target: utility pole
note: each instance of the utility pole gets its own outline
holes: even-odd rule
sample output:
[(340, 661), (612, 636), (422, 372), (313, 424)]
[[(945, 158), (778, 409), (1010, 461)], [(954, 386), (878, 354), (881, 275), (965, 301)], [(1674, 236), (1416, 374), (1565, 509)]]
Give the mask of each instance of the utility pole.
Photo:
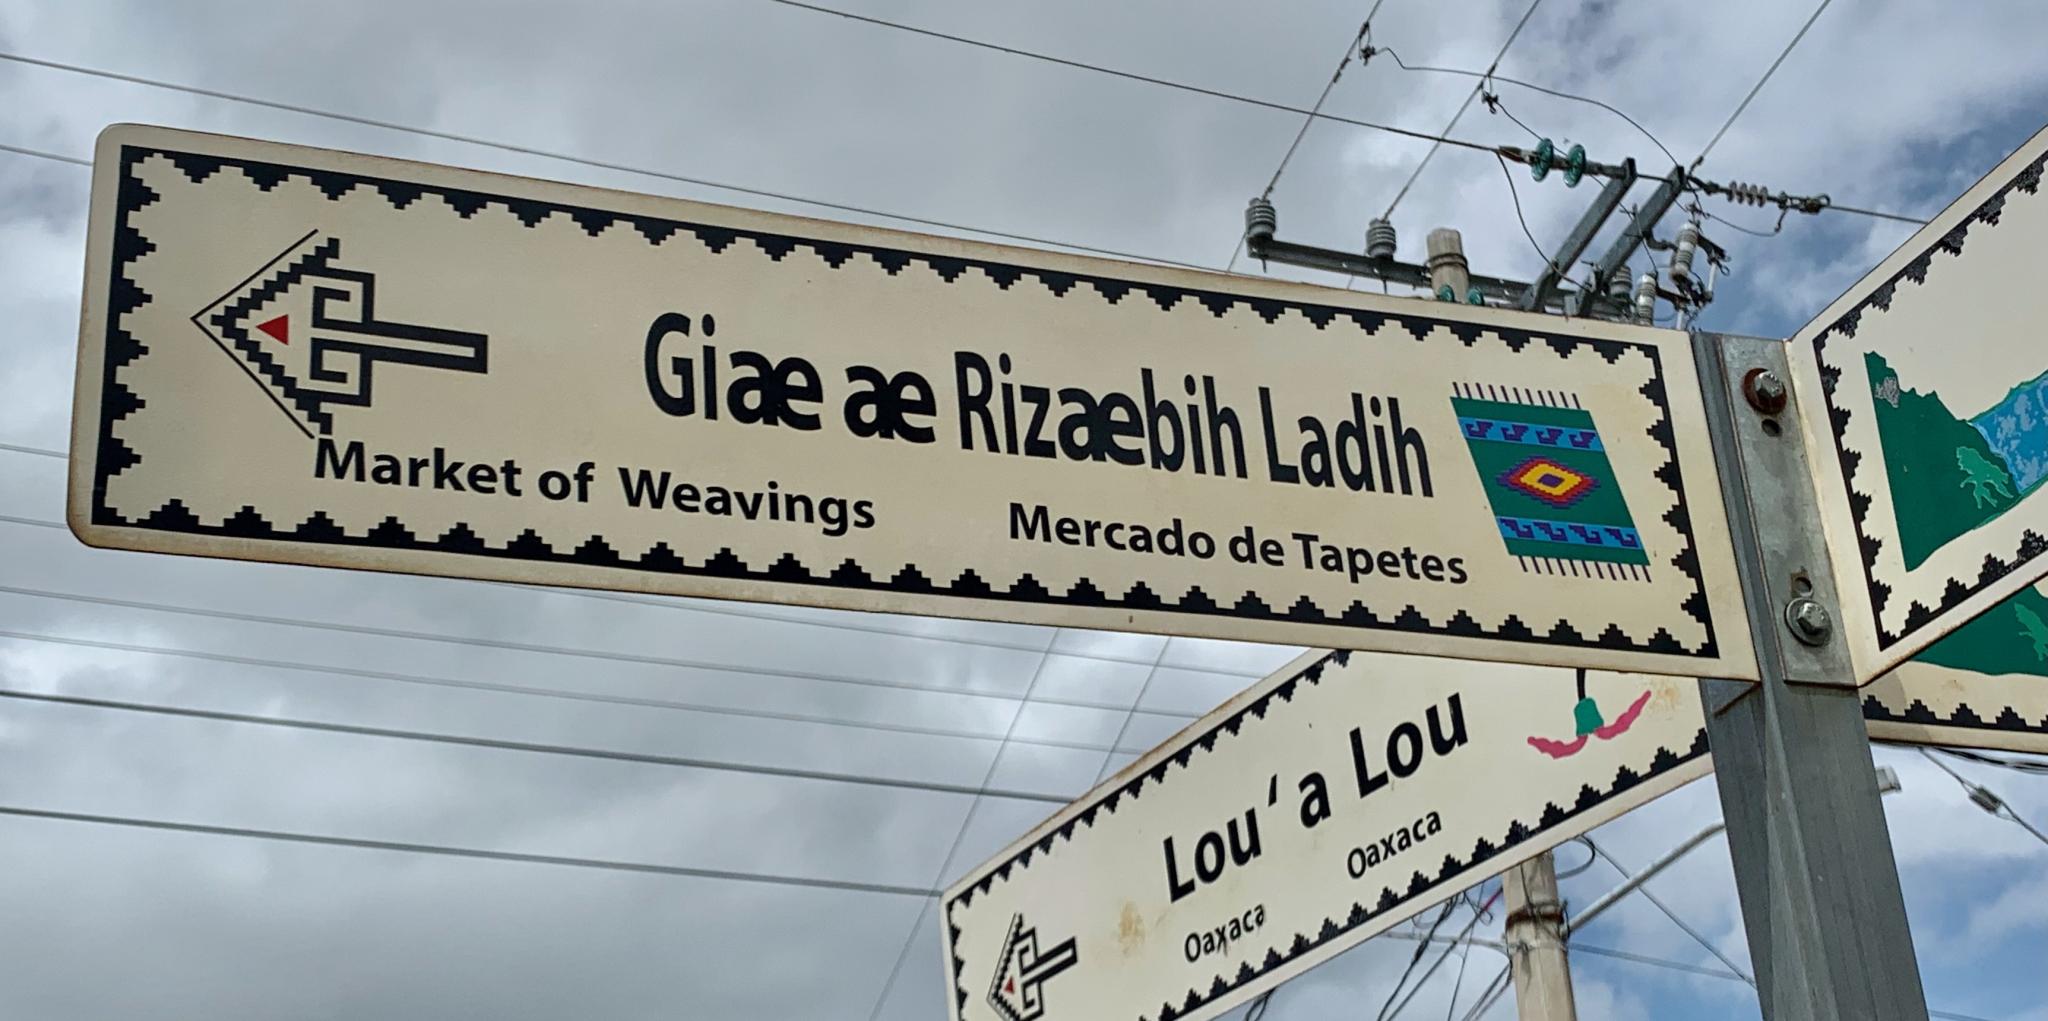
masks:
[(1559, 894), (1554, 856), (1548, 850), (1503, 874), (1504, 902), (1507, 910), (1505, 935), (1509, 950), (1518, 1016), (1522, 1021), (1577, 1021), (1566, 946), (1564, 906)]
[[(1518, 1016), (1524, 1021), (1577, 1021), (1565, 942), (1565, 917), (1552, 853), (1546, 851), (1508, 871), (1503, 877), (1506, 930)], [(1432, 230), (1427, 237), (1427, 263), (1432, 289), (1441, 300), (1447, 292), (1453, 300), (1464, 300), (1469, 288), (1469, 271), (1459, 231), (1446, 227)], [(1537, 290), (1530, 289), (1530, 305), (1541, 304)]]

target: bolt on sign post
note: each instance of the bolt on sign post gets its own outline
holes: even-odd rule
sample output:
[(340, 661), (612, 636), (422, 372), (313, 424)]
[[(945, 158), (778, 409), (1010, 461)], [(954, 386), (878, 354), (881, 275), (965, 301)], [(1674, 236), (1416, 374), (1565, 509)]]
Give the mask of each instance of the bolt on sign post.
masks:
[(90, 545), (196, 555), (1674, 674), (1754, 679), (1756, 671), (1693, 355), (1683, 334), (1046, 253), (190, 132), (115, 125), (97, 145), (68, 518)]
[(2048, 132), (2036, 135), (1792, 338), (1793, 383), (1806, 406), (1826, 411), (1804, 417), (1814, 473), (1843, 602), (1844, 629), (1860, 680), (1869, 681), (1906, 662), (1979, 614), (2008, 601), (2048, 571), (2048, 352), (2039, 330), (2048, 317), (2048, 292), (2035, 281), (2048, 237), (2048, 199), (2041, 187)]
[(1218, 1015), (1467, 887), (1707, 773), (1707, 743), (1697, 685), (1689, 681), (1383, 655), (1311, 652), (1227, 702), (1035, 828), (946, 891), (940, 908), (949, 1015), (957, 1021), (1198, 1021)]

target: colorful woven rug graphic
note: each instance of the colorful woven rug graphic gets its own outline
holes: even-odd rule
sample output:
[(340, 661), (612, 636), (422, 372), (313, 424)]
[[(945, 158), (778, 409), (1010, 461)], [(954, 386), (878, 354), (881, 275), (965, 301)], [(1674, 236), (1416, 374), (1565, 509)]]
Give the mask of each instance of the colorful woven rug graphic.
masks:
[(1570, 393), (1478, 384), (1454, 384), (1453, 407), (1506, 548), (1527, 571), (1612, 580), (1649, 580), (1649, 560), (1590, 413)]

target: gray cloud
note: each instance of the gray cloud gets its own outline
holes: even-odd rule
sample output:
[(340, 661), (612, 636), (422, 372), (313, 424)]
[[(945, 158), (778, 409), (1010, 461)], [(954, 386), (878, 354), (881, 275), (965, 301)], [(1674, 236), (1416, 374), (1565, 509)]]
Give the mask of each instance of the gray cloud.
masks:
[[(751, 0), (694, 3), (374, 2), (329, 5), (0, 0), (0, 44), (20, 52), (883, 209), (1221, 266), (1252, 196), (1300, 125), (1292, 117), (937, 42)], [(919, 910), (910, 899), (0, 820), (0, 1016), (38, 1018), (865, 1018)], [(965, 798), (8, 704), (0, 707), (0, 803), (917, 885), (957, 875), (1044, 816), (1040, 803), (983, 802), (948, 872), (939, 867), (969, 808)], [(864, 617), (856, 622), (1010, 648), (820, 628), (841, 615), (774, 610), (769, 621), (444, 581), (90, 552), (56, 531), (0, 523), (0, 584), (1015, 696), (1038, 674), (1041, 695), (1125, 705), (1143, 687), (1159, 638), (1061, 632), (1031, 627)], [(1838, 4), (1701, 170), (1924, 215), (2033, 131), (2047, 82), (2027, 41), (2048, 33), (2048, 7), (2011, 0), (1973, 5)], [(973, 783), (990, 774), (992, 744), (630, 707), (569, 703), (0, 640), (0, 684), (255, 712)], [(1003, 733), (1014, 701), (374, 638), (0, 595), (0, 627), (338, 665)], [(1290, 103), (1312, 100), (1363, 10), (1358, 5), (1084, 4), (962, 6), (927, 1), (862, 5), (883, 16)], [(1689, 160), (1806, 13), (1784, 4), (1546, 5), (1501, 71), (1601, 96), (1631, 112)], [(2000, 906), (2041, 871), (2022, 833), (1974, 812), (1939, 775), (1903, 759), (1909, 791), (1888, 804), (1932, 989), (1940, 1005), (2002, 1017), (2029, 1004), (2028, 989), (1969, 961), (1928, 952), (1935, 934), (1982, 933), (1989, 954), (2039, 954), (2048, 935)], [(167, 123), (814, 214), (808, 207), (8, 64), (0, 66), (0, 141), (83, 155), (100, 126), (120, 119)], [(0, 442), (65, 446), (86, 192), (80, 169), (0, 155)], [(1901, 228), (1833, 214), (1791, 221), (1777, 241), (1729, 237), (1738, 266), (1708, 324), (1783, 335), (1902, 239)], [(1287, 237), (1353, 246), (1424, 150), (1420, 143), (1319, 123), (1275, 191)], [(1405, 255), (1438, 223), (1460, 226), (1480, 271), (1525, 276), (1538, 268), (1492, 159), (1447, 149), (1399, 208)], [(1523, 9), (1522, 0), (1386, 1), (1373, 36), (1412, 62), (1483, 65)], [(1742, 1016), (1755, 1010), (1746, 987), (1580, 957), (1582, 1004), (1599, 1017)], [(1245, 683), (1293, 651), (1176, 639), (1146, 693), (1146, 708), (1199, 714)], [(1469, 81), (1397, 70), (1384, 56), (1347, 72), (1330, 110), (1433, 131), (1458, 106)], [(1381, 939), (1283, 989), (1271, 1018), (1376, 1008), (1414, 944)], [(1649, 143), (1610, 114), (1507, 89), (1508, 108), (1538, 131), (1663, 170)], [(1655, 887), (1738, 960), (1745, 956), (1725, 852), (1708, 849)], [(1020, 738), (1147, 746), (1179, 728), (1175, 717), (1033, 704), (1016, 726)], [(1696, 785), (1599, 832), (1618, 858), (1641, 864), (1719, 811), (1710, 785)], [(1104, 768), (1103, 753), (1013, 745), (993, 770), (996, 783), (1078, 792)], [(0, 451), (0, 515), (61, 517), (63, 469), (56, 461)], [(941, 1017), (938, 937), (928, 915), (882, 1017)], [(1630, 903), (1587, 937), (1693, 962), (1707, 958), (1644, 904)], [(1547, 244), (1573, 221), (1591, 194), (1514, 173), (1531, 231)], [(1525, 142), (1519, 128), (1475, 106), (1456, 134), (1485, 142)], [(1996, 777), (2021, 810), (2048, 817), (2040, 791)], [(1415, 1004), (1441, 1013), (1451, 992), (1447, 968)], [(1596, 869), (1567, 886), (1582, 901), (1614, 880)], [(1465, 995), (1499, 962), (1474, 950)]]

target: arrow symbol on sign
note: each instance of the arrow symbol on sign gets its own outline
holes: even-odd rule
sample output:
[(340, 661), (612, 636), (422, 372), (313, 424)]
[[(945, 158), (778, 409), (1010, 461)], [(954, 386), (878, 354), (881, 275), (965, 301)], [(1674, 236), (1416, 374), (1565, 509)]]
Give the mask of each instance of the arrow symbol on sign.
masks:
[[(487, 371), (487, 339), (483, 334), (381, 319), (377, 312), (378, 282), (375, 274), (341, 265), (341, 240), (309, 232), (253, 274), (192, 317), (192, 321), (229, 355), (307, 437), (332, 433), (337, 407), (367, 408), (371, 405), (373, 376), (379, 363), (480, 373)], [(292, 344), (292, 320), (298, 320), (302, 343)], [(277, 342), (275, 347), (262, 342), (263, 335)]]
[(289, 314), (281, 315), (262, 323), (257, 324), (256, 328), (272, 337), (281, 344), (288, 344), (289, 320)]

